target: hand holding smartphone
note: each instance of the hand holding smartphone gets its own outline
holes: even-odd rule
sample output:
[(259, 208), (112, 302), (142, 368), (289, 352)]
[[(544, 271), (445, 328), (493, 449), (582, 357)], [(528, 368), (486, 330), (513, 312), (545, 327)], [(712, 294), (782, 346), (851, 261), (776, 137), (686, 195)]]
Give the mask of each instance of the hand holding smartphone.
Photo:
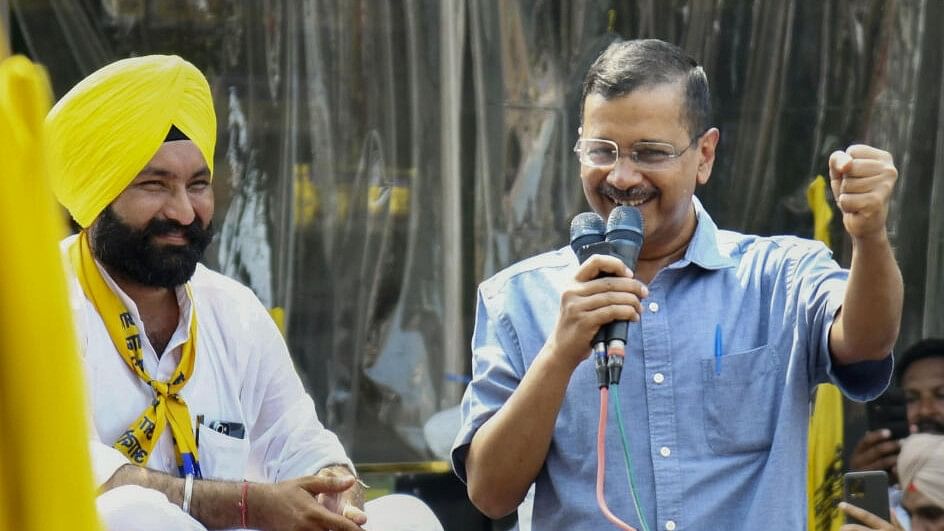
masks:
[(867, 431), (856, 443), (849, 458), (849, 469), (853, 471), (884, 470), (889, 473), (891, 482), (898, 481), (894, 474), (900, 447), (900, 440), (908, 436), (910, 431), (907, 419), (906, 405), (903, 391), (899, 388), (890, 388), (885, 394), (866, 404), (867, 424)]
[[(849, 472), (844, 475), (844, 487), (843, 500), (847, 503), (863, 509), (890, 523), (890, 505), (888, 493), (888, 475), (883, 471), (864, 471), (862, 472)], [(847, 523), (861, 524), (863, 523), (847, 515)]]
[(891, 432), (891, 439), (897, 440), (907, 438), (910, 434), (910, 429), (907, 418), (906, 402), (903, 389), (896, 387), (890, 387), (887, 391), (874, 400), (866, 403), (866, 412), (869, 431), (876, 431), (886, 429)]

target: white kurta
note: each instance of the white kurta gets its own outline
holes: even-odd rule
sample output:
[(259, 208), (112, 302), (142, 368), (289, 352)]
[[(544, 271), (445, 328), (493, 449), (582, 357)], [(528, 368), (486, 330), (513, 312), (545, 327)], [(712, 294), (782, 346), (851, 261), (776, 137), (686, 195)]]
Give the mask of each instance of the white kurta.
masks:
[[(142, 337), (145, 371), (154, 378), (167, 381), (179, 362), (181, 345), (187, 340), (190, 311), (195, 307), (198, 321), (196, 364), (192, 375), (182, 391), (195, 427), (197, 415), (203, 415), (203, 425), (199, 427), (199, 461), (205, 479), (279, 481), (306, 475), (332, 464), (345, 464), (354, 469), (337, 437), (320, 423), (313, 403), (297, 375), (280, 332), (257, 297), (246, 287), (199, 264), (191, 281), (194, 298), (193, 306), (182, 287), (176, 291), (181, 308), (180, 322), (160, 359), (144, 333)], [(73, 311), (77, 318), (80, 351), (84, 355), (94, 425), (92, 447), (93, 470), (98, 484), (104, 483), (127, 459), (111, 446), (153, 399), (153, 391), (130, 371), (113, 345), (101, 316), (83, 293), (74, 274), (70, 279)], [(151, 469), (178, 474), (169, 426), (164, 430), (147, 464)], [(242, 424), (246, 428), (243, 439), (227, 436), (207, 428), (214, 421)], [(100, 267), (107, 284), (120, 296), (140, 330), (145, 330), (136, 306)], [(72, 236), (61, 243), (64, 252), (74, 240)]]

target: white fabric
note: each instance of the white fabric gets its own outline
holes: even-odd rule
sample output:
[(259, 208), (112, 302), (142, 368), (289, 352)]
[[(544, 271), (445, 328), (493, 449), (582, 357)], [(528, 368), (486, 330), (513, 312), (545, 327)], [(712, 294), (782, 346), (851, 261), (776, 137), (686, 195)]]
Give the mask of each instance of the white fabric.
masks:
[(432, 511), (424, 502), (412, 496), (401, 494), (391, 494), (367, 502), (365, 506), (368, 522), (363, 526), (366, 531), (444, 531), (442, 526)]
[[(157, 491), (136, 486), (123, 486), (111, 490), (99, 496), (97, 502), (100, 517), (107, 531), (205, 531), (205, 527), (184, 512), (176, 505), (169, 502), (165, 495)], [(442, 527), (429, 507), (415, 497), (399, 494), (386, 496), (367, 502), (364, 508), (369, 522), (363, 528), (368, 531), (443, 531)]]
[[(311, 474), (331, 464), (343, 464), (354, 469), (336, 435), (324, 428), (294, 368), (282, 336), (262, 304), (248, 288), (199, 264), (191, 282), (199, 324), (195, 370), (182, 392), (194, 422), (197, 415), (204, 415), (204, 424), (199, 431), (199, 460), (205, 479), (279, 481)], [(72, 306), (79, 330), (80, 349), (84, 354), (93, 419), (92, 461), (97, 484), (103, 484), (127, 459), (111, 446), (152, 400), (154, 393), (127, 368), (113, 345), (102, 320), (91, 302), (87, 300), (73, 275), (71, 279)], [(181, 309), (181, 320), (160, 360), (146, 336), (142, 336), (145, 370), (154, 378), (167, 380), (179, 361), (181, 345), (186, 341), (191, 304), (182, 288), (177, 291)], [(146, 466), (152, 469), (177, 475), (170, 429), (165, 429)], [(238, 422), (245, 426), (245, 438), (236, 439), (205, 428), (213, 421)], [(126, 305), (140, 330), (145, 330), (136, 306), (100, 268), (106, 280)], [(62, 241), (63, 252), (72, 244), (74, 236)]]
[(918, 433), (910, 436), (903, 441), (897, 463), (899, 476), (903, 489), (909, 489), (911, 485), (936, 505), (944, 508), (944, 435), (925, 433)]
[(164, 494), (155, 490), (133, 485), (125, 485), (108, 491), (98, 496), (96, 502), (99, 516), (107, 531), (204, 531), (205, 527), (189, 515), (182, 511), (180, 507), (170, 502)]
[(427, 447), (436, 458), (447, 461), (451, 459), (451, 448), (461, 424), (461, 411), (458, 405), (434, 413), (424, 424), (423, 429), (424, 436)]

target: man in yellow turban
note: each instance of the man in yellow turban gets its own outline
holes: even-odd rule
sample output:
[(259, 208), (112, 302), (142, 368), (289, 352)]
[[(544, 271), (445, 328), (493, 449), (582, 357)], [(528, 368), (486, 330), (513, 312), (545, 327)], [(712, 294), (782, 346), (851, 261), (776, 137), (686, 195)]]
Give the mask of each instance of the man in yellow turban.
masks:
[(62, 249), (72, 267), (73, 306), (88, 375), (93, 415), (92, 465), (102, 493), (98, 500), (99, 513), (110, 529), (282, 528), (354, 530), (367, 523), (389, 529), (384, 507), (396, 506), (403, 514), (423, 515), (425, 521), (407, 523), (415, 529), (442, 529), (426, 506), (414, 499), (387, 500), (366, 514), (353, 466), (335, 435), (324, 428), (294, 369), (282, 336), (258, 298), (247, 288), (197, 263), (211, 240), (214, 202), (212, 183), (216, 122), (209, 83), (197, 68), (177, 56), (147, 56), (114, 62), (84, 79), (57, 103), (46, 119), (51, 180), (55, 194), (83, 230), (62, 242)]

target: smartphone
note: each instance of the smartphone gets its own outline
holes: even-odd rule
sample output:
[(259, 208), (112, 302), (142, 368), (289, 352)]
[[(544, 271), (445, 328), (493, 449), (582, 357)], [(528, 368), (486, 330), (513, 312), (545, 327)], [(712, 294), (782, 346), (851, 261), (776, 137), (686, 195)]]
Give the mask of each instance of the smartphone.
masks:
[(904, 439), (910, 435), (905, 397), (903, 389), (896, 387), (892, 387), (876, 399), (866, 403), (866, 410), (868, 430), (872, 431), (886, 429), (890, 430), (892, 439)]
[[(843, 498), (845, 502), (866, 510), (886, 521), (890, 521), (890, 505), (888, 491), (888, 477), (885, 471), (863, 471), (861, 472), (851, 472), (844, 474), (844, 489)], [(857, 520), (851, 517), (846, 517), (847, 523), (862, 524)]]

